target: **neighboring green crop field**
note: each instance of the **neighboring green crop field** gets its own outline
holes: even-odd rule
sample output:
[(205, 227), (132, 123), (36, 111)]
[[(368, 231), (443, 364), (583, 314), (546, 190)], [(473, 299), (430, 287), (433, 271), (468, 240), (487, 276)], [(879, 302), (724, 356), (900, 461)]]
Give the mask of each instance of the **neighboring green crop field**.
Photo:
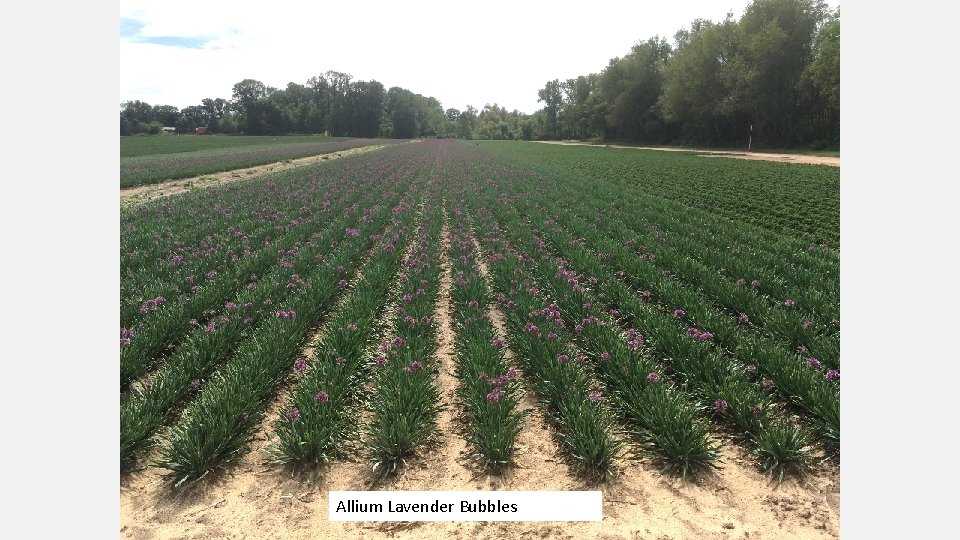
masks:
[(299, 136), (246, 136), (212, 135), (197, 136), (191, 135), (128, 136), (120, 136), (120, 157), (129, 157), (186, 152), (224, 148), (230, 148), (280, 144), (285, 145), (305, 143), (318, 143), (339, 141), (349, 139), (345, 137), (326, 137), (317, 135)]
[[(269, 142), (267, 137), (256, 137), (262, 143), (191, 151), (180, 151), (172, 150), (168, 153), (157, 153), (132, 157), (120, 157), (120, 187), (124, 188), (157, 183), (168, 180), (191, 177), (317, 155), (376, 144), (392, 144), (404, 141), (393, 139), (339, 139), (319, 137), (277, 137), (277, 142)], [(235, 138), (223, 138), (228, 141)]]
[(803, 240), (810, 244), (827, 244), (833, 248), (839, 248), (840, 170), (834, 166), (804, 165), (714, 157), (683, 153), (582, 146), (565, 146), (504, 141), (479, 142), (481, 147), (545, 166), (560, 167), (592, 179), (603, 180), (637, 188), (641, 193), (676, 201), (687, 206), (701, 208), (719, 216), (756, 225), (771, 231)]

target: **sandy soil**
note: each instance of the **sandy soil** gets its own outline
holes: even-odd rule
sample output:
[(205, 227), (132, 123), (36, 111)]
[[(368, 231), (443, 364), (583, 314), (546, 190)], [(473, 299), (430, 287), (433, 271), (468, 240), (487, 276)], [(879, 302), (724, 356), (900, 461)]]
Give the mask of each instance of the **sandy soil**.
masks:
[[(804, 481), (789, 478), (779, 485), (757, 470), (750, 455), (734, 443), (724, 444), (721, 470), (706, 476), (687, 480), (661, 475), (653, 465), (642, 461), (619, 460), (615, 477), (600, 485), (590, 484), (572, 476), (531, 394), (525, 393), (520, 406), (529, 411), (518, 440), (517, 466), (498, 477), (487, 474), (468, 458), (463, 421), (459, 418), (453, 357), (452, 307), (449, 300), (451, 269), (447, 258), (441, 280), (441, 299), (434, 316), (440, 326), (437, 381), (447, 410), (439, 417), (439, 440), (410, 459), (396, 475), (378, 483), (369, 464), (357, 458), (314, 471), (296, 471), (266, 466), (270, 423), (281, 414), (281, 398), (272, 401), (262, 430), (268, 437), (255, 442), (251, 452), (227, 472), (205, 478), (201, 483), (173, 489), (159, 469), (150, 467), (123, 477), (120, 489), (120, 538), (133, 539), (277, 538), (281, 539), (370, 538), (484, 539), (488, 538), (715, 539), (839, 539), (840, 497), (839, 467), (835, 463), (818, 465)], [(327, 518), (328, 490), (603, 490), (604, 521), (575, 523), (553, 522), (330, 522)], [(495, 307), (488, 311), (500, 336), (506, 330), (503, 315)], [(450, 233), (444, 228), (445, 260)], [(487, 270), (480, 258), (481, 272)]]
[(269, 172), (277, 172), (318, 162), (333, 160), (346, 156), (374, 151), (386, 145), (370, 145), (324, 154), (241, 169), (237, 169), (189, 178), (177, 179), (162, 183), (139, 186), (120, 190), (120, 201), (121, 207), (139, 204), (158, 198), (174, 195), (198, 189), (203, 189), (218, 186)]
[(740, 159), (773, 161), (790, 163), (824, 165), (840, 167), (840, 157), (779, 153), (722, 151), (691, 148), (655, 147), (645, 147), (618, 145), (597, 145), (579, 142), (557, 141), (535, 141), (541, 143), (552, 144), (595, 146), (618, 148), (627, 148), (664, 151), (695, 153), (703, 154), (703, 157), (726, 157)]

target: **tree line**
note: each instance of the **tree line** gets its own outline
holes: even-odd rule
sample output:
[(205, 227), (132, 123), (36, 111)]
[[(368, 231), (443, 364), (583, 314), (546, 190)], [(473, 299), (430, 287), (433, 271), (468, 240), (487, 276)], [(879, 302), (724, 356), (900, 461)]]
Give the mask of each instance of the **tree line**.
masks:
[(673, 47), (659, 35), (637, 44), (624, 57), (611, 59), (603, 71), (571, 79), (549, 81), (538, 93), (544, 107), (536, 113), (535, 135), (552, 139), (619, 139), (654, 144), (676, 143), (721, 146), (836, 148), (840, 140), (840, 11), (830, 12), (820, 0), (753, 0), (738, 21), (730, 14), (720, 23), (699, 19), (675, 34)]
[(187, 134), (202, 126), (212, 133), (270, 135), (294, 133), (357, 137), (503, 139), (572, 139), (623, 140), (651, 144), (685, 144), (725, 146), (837, 148), (840, 140), (839, 11), (830, 12), (822, 0), (754, 0), (738, 20), (730, 13), (721, 23), (700, 19), (675, 34), (673, 46), (659, 35), (635, 44), (627, 55), (611, 59), (602, 71), (570, 79), (549, 81), (537, 94), (544, 107), (530, 115), (489, 103), (481, 111), (469, 105), (463, 110), (444, 108), (439, 100), (398, 87), (385, 88), (379, 81), (354, 81), (349, 74), (332, 71), (311, 78), (304, 84), (290, 83), (280, 90), (249, 78), (234, 84), (231, 99), (209, 98), (182, 110), (169, 105), (152, 106), (139, 100), (121, 103), (120, 134), (159, 133), (165, 125)]

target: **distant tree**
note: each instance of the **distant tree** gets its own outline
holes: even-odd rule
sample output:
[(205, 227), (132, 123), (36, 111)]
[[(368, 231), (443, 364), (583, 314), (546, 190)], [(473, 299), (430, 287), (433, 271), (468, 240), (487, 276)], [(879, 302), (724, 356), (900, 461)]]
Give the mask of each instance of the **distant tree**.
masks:
[(563, 101), (562, 87), (559, 80), (555, 79), (546, 83), (545, 87), (538, 92), (538, 102), (543, 101), (545, 105), (543, 110), (545, 115), (547, 133), (544, 135), (548, 138), (556, 139), (560, 137), (559, 115)]

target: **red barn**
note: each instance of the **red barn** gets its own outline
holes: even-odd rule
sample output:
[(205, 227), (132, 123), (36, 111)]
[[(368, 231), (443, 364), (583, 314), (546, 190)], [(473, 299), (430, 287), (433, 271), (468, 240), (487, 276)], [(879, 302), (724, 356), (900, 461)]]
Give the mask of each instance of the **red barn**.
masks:
[(208, 128), (206, 127), (197, 127), (196, 130), (196, 134), (200, 135), (201, 134), (208, 134)]

